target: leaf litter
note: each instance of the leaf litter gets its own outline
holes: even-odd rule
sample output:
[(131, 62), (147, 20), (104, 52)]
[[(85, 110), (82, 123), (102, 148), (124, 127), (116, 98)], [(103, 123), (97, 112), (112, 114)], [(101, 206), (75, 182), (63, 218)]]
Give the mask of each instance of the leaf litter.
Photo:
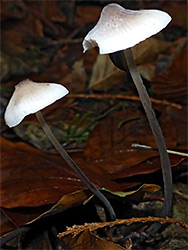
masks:
[[(45, 110), (44, 113), (61, 142), (66, 144), (68, 139), (73, 142), (66, 148), (71, 151), (74, 159), (90, 179), (100, 188), (105, 188), (109, 191), (104, 191), (115, 207), (120, 218), (126, 215), (130, 218), (135, 217), (133, 206), (144, 205), (140, 217), (144, 214), (151, 202), (161, 203), (163, 198), (159, 190), (160, 180), (160, 168), (158, 152), (131, 148), (133, 142), (155, 147), (154, 141), (143, 112), (140, 106), (137, 94), (128, 75), (116, 70), (109, 62), (107, 57), (105, 63), (98, 55), (97, 49), (82, 55), (81, 41), (84, 36), (90, 28), (95, 24), (99, 17), (102, 5), (100, 0), (95, 4), (74, 1), (66, 2), (38, 2), (32, 1), (28, 3), (3, 1), (1, 10), (3, 23), (2, 34), (2, 50), (1, 85), (2, 91), (1, 102), (3, 111), (11, 91), (17, 82), (26, 77), (36, 81), (44, 81), (59, 82), (68, 87), (71, 92), (66, 102), (62, 101)], [(97, 202), (76, 176), (46, 143), (40, 144), (41, 137), (35, 136), (32, 142), (26, 135), (27, 126), (33, 129), (37, 128), (36, 121), (29, 117), (22, 124), (13, 131), (8, 130), (2, 118), (2, 136), (10, 140), (1, 139), (1, 177), (2, 189), (2, 234), (16, 230), (30, 221), (31, 227), (36, 228), (37, 223), (52, 218), (53, 223), (48, 222), (44, 231), (39, 227), (37, 236), (31, 233), (25, 233), (34, 238), (29, 243), (26, 236), (24, 241), (19, 241), (14, 245), (10, 246), (16, 248), (18, 243), (28, 249), (72, 248), (105, 249), (144, 249), (166, 246), (166, 249), (175, 249), (174, 245), (184, 247), (186, 236), (182, 230), (179, 237), (175, 232), (172, 239), (170, 228), (177, 232), (176, 224), (166, 227), (161, 240), (153, 239), (153, 243), (145, 241), (145, 245), (135, 237), (125, 238), (133, 232), (138, 233), (143, 231), (146, 226), (132, 229), (129, 225), (128, 234), (124, 233), (124, 227), (119, 228), (120, 233), (112, 232), (110, 238), (108, 230), (103, 230), (103, 237), (98, 231), (94, 233), (87, 231), (73, 238), (69, 236), (55, 240), (57, 234), (65, 230), (67, 225), (82, 224), (98, 220), (96, 211), (93, 207)], [(173, 21), (164, 33), (155, 38), (149, 39), (135, 47), (133, 52), (141, 74), (149, 91), (165, 136), (165, 140), (169, 149), (185, 152), (187, 148), (186, 97), (187, 68), (186, 55), (185, 22), (185, 2), (169, 3), (162, 1), (157, 4), (149, 0), (145, 7), (164, 9), (173, 16)], [(185, 188), (186, 178), (186, 159), (179, 156), (170, 156), (176, 183), (181, 183)], [(180, 216), (180, 202), (182, 205), (181, 210), (186, 211), (186, 198), (179, 189), (175, 188), (175, 199), (173, 209), (173, 218), (185, 223), (187, 218)], [(80, 145), (77, 137), (94, 118), (95, 121), (87, 132), (87, 136)], [(147, 192), (139, 192), (145, 185), (150, 185), (156, 193), (145, 196)], [(88, 113), (92, 114), (79, 126), (79, 121)], [(80, 118), (75, 123), (70, 124), (78, 114)], [(57, 224), (57, 219), (56, 215), (61, 216), (61, 223)], [(28, 143), (40, 148), (43, 152), (28, 145)], [(74, 215), (79, 211), (82, 219)], [(126, 197), (120, 199), (116, 192)], [(125, 212), (120, 214), (122, 205)], [(182, 12), (177, 16), (177, 8)], [(15, 19), (14, 23), (9, 22), (11, 18)], [(134, 193), (131, 199), (127, 194)], [(149, 203), (143, 198), (152, 199)], [(141, 8), (134, 2), (135, 8)], [(65, 134), (70, 127), (70, 133)], [(95, 117), (102, 117), (98, 121)], [(82, 204), (87, 201), (86, 205)]]

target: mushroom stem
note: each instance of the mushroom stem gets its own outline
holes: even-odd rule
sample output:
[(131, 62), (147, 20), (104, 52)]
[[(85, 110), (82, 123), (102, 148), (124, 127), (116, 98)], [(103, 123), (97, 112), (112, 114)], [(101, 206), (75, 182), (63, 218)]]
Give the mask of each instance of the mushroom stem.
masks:
[(89, 189), (89, 190), (97, 196), (105, 206), (109, 213), (111, 220), (116, 220), (116, 215), (110, 203), (104, 195), (93, 185), (87, 177), (81, 170), (77, 165), (58, 141), (57, 139), (52, 132), (45, 120), (41, 112), (39, 111), (36, 113), (35, 113), (38, 120), (42, 128), (46, 134), (53, 145), (62, 157), (68, 164), (77, 174), (83, 182)]
[[(117, 57), (121, 57), (120, 61), (120, 65), (121, 69), (123, 66), (122, 62), (122, 58), (127, 62), (123, 64), (128, 66), (123, 69), (126, 71), (128, 67), (131, 76), (137, 89), (139, 95), (147, 117), (157, 145), (160, 155), (161, 165), (163, 178), (164, 188), (164, 203), (161, 211), (160, 212), (160, 216), (163, 217), (167, 216), (170, 211), (172, 203), (172, 175), (169, 157), (163, 135), (159, 124), (155, 114), (148, 94), (142, 80), (133, 57), (131, 49), (129, 48), (117, 54)], [(113, 57), (115, 57), (117, 53), (113, 53)], [(116, 66), (117, 64), (118, 59), (116, 57)]]

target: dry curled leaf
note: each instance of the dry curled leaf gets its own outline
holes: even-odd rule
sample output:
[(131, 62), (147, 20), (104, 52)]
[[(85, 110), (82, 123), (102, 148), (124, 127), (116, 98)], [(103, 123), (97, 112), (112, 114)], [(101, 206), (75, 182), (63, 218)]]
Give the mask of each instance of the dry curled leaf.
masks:
[(152, 184), (144, 184), (136, 190), (124, 192), (112, 192), (108, 190), (105, 190), (114, 196), (118, 196), (122, 198), (128, 198), (130, 201), (134, 202), (133, 201), (138, 203), (144, 200), (142, 199), (145, 198), (147, 196), (160, 190), (160, 187), (158, 185)]

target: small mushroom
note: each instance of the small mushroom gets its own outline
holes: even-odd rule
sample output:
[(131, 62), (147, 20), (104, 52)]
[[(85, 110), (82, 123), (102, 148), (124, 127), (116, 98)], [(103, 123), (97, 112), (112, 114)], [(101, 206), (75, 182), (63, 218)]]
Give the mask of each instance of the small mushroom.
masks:
[(167, 26), (171, 19), (171, 17), (165, 12), (157, 10), (137, 10), (139, 11), (125, 9), (118, 4), (112, 3), (104, 7), (98, 22), (94, 28), (84, 37), (83, 46), (84, 52), (89, 49), (98, 46), (100, 54), (109, 54), (112, 61), (116, 66), (125, 71), (128, 69), (137, 89), (141, 101), (144, 108), (152, 130), (160, 155), (164, 186), (164, 202), (163, 207), (160, 213), (160, 217), (165, 217), (170, 212), (172, 201), (172, 177), (171, 168), (166, 146), (160, 126), (154, 112), (150, 99), (137, 68), (130, 48), (149, 37), (157, 33)]
[(83, 42), (83, 46), (84, 52), (87, 50), (97, 46), (99, 47), (99, 54), (107, 54), (123, 50), (132, 47), (142, 41), (157, 33), (167, 26), (171, 19), (171, 18), (166, 12), (158, 10), (132, 10), (126, 9), (117, 4), (113, 3), (109, 4), (103, 8), (102, 12), (97, 24), (95, 26), (85, 37)]
[(24, 118), (26, 116), (30, 114), (35, 114), (44, 131), (53, 145), (62, 157), (77, 174), (80, 178), (93, 193), (101, 200), (108, 210), (112, 220), (115, 220), (116, 216), (114, 211), (111, 205), (104, 195), (91, 183), (87, 177), (81, 170), (58, 141), (47, 124), (40, 110), (41, 110), (61, 98), (68, 94), (69, 91), (63, 86), (59, 84), (53, 83), (37, 83), (30, 80), (24, 80), (15, 86), (15, 90), (11, 98), (5, 111), (5, 121), (8, 126), (11, 127), (17, 126)]
[(63, 97), (68, 94), (69, 91), (63, 86), (59, 84), (51, 83), (37, 83), (30, 80), (24, 80), (15, 86), (15, 90), (9, 103), (6, 109), (5, 115), (5, 119), (6, 123), (9, 127), (13, 127), (19, 124), (24, 118), (26, 116), (30, 114), (33, 114), (55, 102), (57, 100)]

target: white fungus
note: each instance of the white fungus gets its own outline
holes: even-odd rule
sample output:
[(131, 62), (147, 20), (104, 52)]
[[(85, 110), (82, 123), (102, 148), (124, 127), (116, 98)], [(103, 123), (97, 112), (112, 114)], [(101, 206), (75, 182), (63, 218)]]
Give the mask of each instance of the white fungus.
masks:
[(9, 102), (5, 112), (5, 120), (6, 124), (10, 127), (13, 127), (17, 125), (23, 120), (25, 116), (35, 113), (53, 103), (57, 100), (63, 97), (68, 94), (69, 91), (63, 86), (59, 84), (53, 83), (40, 83), (34, 82), (30, 80), (24, 80), (15, 86), (15, 90)]
[(97, 24), (95, 26), (86, 36), (83, 43), (84, 52), (94, 47), (99, 46), (99, 54), (106, 54), (111, 53), (122, 50), (132, 47), (142, 41), (159, 32), (166, 27), (169, 22), (171, 21), (171, 17), (167, 13), (163, 11), (150, 9), (142, 10), (129, 10), (124, 8), (117, 4), (113, 3), (109, 4), (103, 8), (102, 12)]

